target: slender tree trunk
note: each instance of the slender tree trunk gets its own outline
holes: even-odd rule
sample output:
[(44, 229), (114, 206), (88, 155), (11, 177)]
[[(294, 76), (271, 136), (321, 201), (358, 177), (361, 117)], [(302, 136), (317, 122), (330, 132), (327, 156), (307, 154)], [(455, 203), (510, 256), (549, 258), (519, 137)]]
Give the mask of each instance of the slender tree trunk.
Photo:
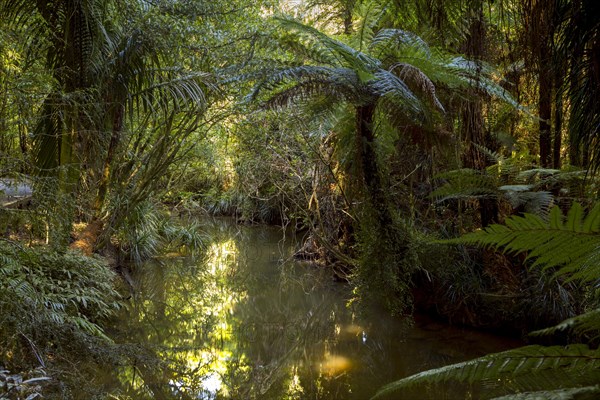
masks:
[(562, 71), (558, 67), (555, 70), (555, 77), (554, 81), (555, 85), (554, 120), (553, 156), (553, 168), (560, 169), (561, 165), (562, 132), (563, 112), (563, 102), (561, 90), (563, 83)]
[[(569, 161), (571, 165), (581, 167), (586, 165), (583, 159), (581, 148), (582, 147), (581, 138), (581, 133), (577, 125), (578, 123), (577, 118), (573, 118), (574, 114), (573, 107), (577, 106), (579, 102), (576, 95), (577, 89), (579, 85), (579, 70), (578, 66), (583, 62), (584, 54), (584, 49), (581, 41), (577, 41), (577, 45), (570, 53), (569, 62), (570, 66), (569, 71), (569, 91), (570, 113), (568, 133), (569, 149)], [(572, 8), (574, 11), (572, 26), (578, 26), (583, 23), (582, 19), (581, 10), (582, 5), (580, 0), (573, 0)]]
[[(461, 115), (463, 139), (466, 145), (466, 150), (463, 156), (463, 163), (466, 167), (483, 171), (488, 164), (484, 154), (478, 149), (476, 145), (487, 147), (484, 127), (483, 110), (483, 106), (480, 94), (478, 89), (471, 90), (471, 99), (466, 102), (462, 109)], [(469, 58), (479, 61), (483, 59), (485, 52), (484, 46), (486, 34), (486, 29), (483, 11), (483, 0), (474, 0), (470, 2), (472, 14), (465, 46), (465, 52)], [(498, 216), (498, 206), (497, 199), (491, 198), (479, 199), (481, 223), (483, 227), (487, 226), (492, 223), (497, 222)], [(480, 72), (478, 69), (476, 80), (477, 82)]]
[[(571, 116), (569, 119), (569, 128), (568, 132), (569, 144), (569, 161), (571, 165), (581, 167), (585, 165), (582, 158), (580, 130), (578, 128), (576, 118), (572, 118), (574, 113), (571, 107)], [(573, 52), (570, 58), (570, 62), (571, 66), (569, 76), (570, 96), (570, 107), (576, 106), (579, 102), (576, 96), (577, 88), (579, 85), (579, 78), (575, 66), (581, 63), (583, 58), (583, 50), (579, 45)]]
[(552, 112), (552, 80), (545, 71), (544, 73), (540, 73), (539, 86), (539, 102), (538, 111), (540, 120), (539, 123), (539, 142), (540, 164), (542, 167), (547, 168), (551, 166), (552, 158), (551, 126)]
[(25, 124), (23, 123), (19, 123), (18, 127), (19, 133), (19, 147), (24, 160), (25, 159), (28, 151), (27, 136), (27, 129)]
[(537, 22), (538, 31), (536, 36), (539, 36), (538, 49), (538, 93), (539, 97), (538, 102), (539, 128), (539, 143), (540, 165), (545, 168), (550, 167), (552, 162), (552, 136), (551, 131), (552, 109), (553, 75), (552, 69), (553, 61), (551, 44), (552, 38), (552, 24), (550, 12), (547, 4), (545, 5), (538, 1), (533, 9), (539, 19)]
[(101, 178), (98, 189), (98, 192), (95, 203), (95, 212), (100, 212), (104, 203), (105, 202), (109, 184), (112, 164), (118, 147), (119, 146), (123, 124), (124, 108), (122, 105), (117, 105), (114, 114), (112, 126), (112, 131), (106, 157), (104, 161)]
[(349, 35), (353, 32), (353, 13), (355, 2), (355, 0), (346, 0), (343, 4), (343, 18), (344, 34)]
[[(76, 99), (76, 95), (87, 88), (86, 69), (87, 58), (91, 49), (90, 43), (92, 35), (80, 2), (66, 1), (53, 6), (44, 2), (37, 2), (39, 12), (53, 31), (52, 44), (48, 51), (48, 60), (54, 60), (53, 69), (54, 78), (60, 83), (62, 91), (68, 96), (72, 95)], [(58, 224), (50, 230), (53, 245), (63, 247), (68, 245), (76, 210), (75, 206), (76, 194), (80, 171), (80, 158), (78, 152), (78, 147), (81, 131), (84, 125), (85, 113), (81, 110), (82, 105), (76, 100), (67, 106), (66, 110), (61, 110), (62, 115), (61, 122), (64, 126), (58, 135), (58, 152), (54, 165), (58, 166), (58, 183), (56, 188), (60, 203), (56, 210)], [(45, 134), (55, 135), (54, 131)], [(59, 14), (64, 17), (57, 20)], [(43, 152), (47, 149), (39, 149)]]

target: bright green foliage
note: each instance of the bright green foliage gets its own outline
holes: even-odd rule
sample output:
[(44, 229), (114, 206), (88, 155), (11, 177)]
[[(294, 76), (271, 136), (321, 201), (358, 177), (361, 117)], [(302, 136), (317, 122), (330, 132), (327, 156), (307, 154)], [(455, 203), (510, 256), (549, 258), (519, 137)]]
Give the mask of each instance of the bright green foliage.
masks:
[(578, 203), (574, 203), (567, 216), (563, 217), (559, 207), (555, 207), (551, 210), (548, 221), (532, 214), (526, 214), (522, 216), (512, 216), (505, 221), (505, 225), (492, 225), (484, 230), (468, 234), (460, 238), (448, 241), (448, 243), (476, 244), (489, 247), (502, 248), (509, 252), (528, 252), (528, 258), (535, 260), (533, 266), (541, 266), (544, 270), (556, 269), (555, 276), (568, 275), (568, 279), (589, 282), (597, 279), (600, 274), (600, 266), (597, 262), (600, 243), (600, 205), (596, 205), (584, 219), (584, 209)]
[(97, 323), (111, 315), (119, 308), (118, 295), (114, 288), (115, 274), (98, 258), (86, 257), (77, 252), (70, 251), (60, 255), (47, 249), (26, 248), (9, 241), (0, 241), (0, 328), (2, 341), (20, 334), (35, 342), (51, 332), (59, 336), (61, 331), (75, 329), (89, 334), (106, 337)]
[[(106, 1), (88, 0), (75, 2), (59, 0), (40, 2), (14, 0), (2, 5), (0, 13), (21, 30), (24, 38), (31, 41), (35, 36), (52, 37), (42, 50), (48, 61), (47, 68), (54, 78), (52, 91), (47, 94), (39, 112), (37, 126), (33, 133), (36, 167), (30, 169), (37, 175), (54, 176), (57, 186), (52, 190), (58, 195), (71, 197), (68, 207), (58, 209), (62, 216), (60, 225), (50, 227), (52, 241), (64, 247), (68, 242), (77, 205), (86, 210), (89, 219), (102, 220), (104, 230), (117, 229), (130, 209), (115, 210), (108, 205), (111, 196), (128, 196), (128, 205), (133, 207), (166, 185), (170, 170), (178, 156), (189, 149), (192, 142), (189, 138), (197, 130), (206, 109), (206, 93), (214, 89), (208, 74), (190, 70), (181, 65), (180, 54), (168, 42), (171, 32), (159, 32), (161, 25), (157, 15), (159, 6), (147, 7), (140, 3), (117, 0)], [(33, 31), (27, 29), (26, 24), (37, 25)]]
[(167, 250), (180, 251), (188, 250), (193, 254), (203, 247), (204, 237), (197, 224), (192, 223), (185, 226), (171, 217), (161, 204), (148, 199), (136, 205), (125, 218), (118, 230), (114, 234), (115, 240), (123, 257), (137, 265), (154, 257)]
[(484, 74), (479, 78), (480, 89), (489, 95), (516, 105), (510, 95), (489, 78), (490, 68), (428, 46), (426, 42), (414, 33), (398, 29), (382, 29), (375, 36), (365, 35), (355, 49), (342, 41), (292, 19), (278, 18), (278, 22), (292, 35), (292, 39), (284, 37), (286, 43), (296, 53), (308, 59), (304, 65), (266, 70), (267, 76), (256, 85), (248, 98), (255, 99), (262, 93), (268, 93), (268, 106), (286, 106), (295, 101), (301, 101), (320, 96), (324, 96), (334, 103), (347, 102), (357, 106), (381, 101), (379, 105), (393, 121), (406, 123), (407, 117), (410, 122), (422, 125), (434, 122), (435, 118), (444, 108), (436, 92), (436, 84), (453, 89), (465, 89), (475, 84), (475, 74)]
[[(516, 387), (522, 390), (532, 390), (580, 386), (584, 386), (597, 382), (600, 378), (600, 349), (593, 350), (584, 345), (576, 345), (564, 347), (560, 346), (548, 347), (534, 345), (488, 355), (477, 359), (422, 372), (397, 381), (382, 388), (372, 399), (382, 398), (392, 393), (397, 393), (404, 389), (419, 385), (449, 381), (455, 381), (471, 383), (492, 380), (501, 382), (508, 387)], [(551, 372), (554, 382), (539, 378), (547, 371)], [(560, 370), (559, 374), (553, 373)]]

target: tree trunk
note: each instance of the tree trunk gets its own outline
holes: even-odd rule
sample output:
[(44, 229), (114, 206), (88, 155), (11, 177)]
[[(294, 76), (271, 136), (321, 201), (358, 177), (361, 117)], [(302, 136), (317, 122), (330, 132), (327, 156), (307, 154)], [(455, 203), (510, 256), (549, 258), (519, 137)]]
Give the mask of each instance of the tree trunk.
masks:
[(555, 81), (554, 79), (555, 86), (554, 119), (554, 127), (553, 150), (553, 169), (560, 169), (561, 165), (562, 130), (563, 114), (563, 102), (561, 90), (563, 83), (562, 71), (557, 67), (555, 70)]
[(105, 201), (110, 180), (111, 168), (117, 149), (119, 145), (123, 126), (124, 106), (120, 105), (117, 105), (112, 118), (112, 131), (106, 157), (104, 161), (101, 178), (98, 189), (98, 192), (95, 203), (95, 207), (96, 214), (100, 212)]
[(355, 3), (355, 0), (347, 0), (343, 2), (343, 8), (342, 12), (343, 18), (344, 34), (348, 35), (352, 34), (353, 30), (353, 11)]
[[(475, 145), (489, 147), (485, 137), (483, 113), (483, 106), (479, 90), (476, 88), (471, 91), (471, 99), (464, 104), (461, 114), (463, 139), (466, 145), (466, 150), (463, 156), (463, 163), (465, 167), (483, 171), (488, 164), (484, 154)], [(485, 54), (484, 46), (486, 33), (486, 29), (483, 11), (483, 0), (473, 0), (471, 4), (472, 15), (464, 51), (468, 57), (477, 61), (482, 60)], [(498, 221), (498, 204), (496, 198), (479, 199), (480, 216), (482, 228)], [(480, 71), (478, 68), (476, 79), (478, 85)]]
[(368, 200), (370, 202), (369, 206), (373, 209), (377, 216), (379, 223), (383, 228), (392, 224), (392, 219), (387, 198), (384, 192), (381, 173), (379, 168), (375, 146), (375, 140), (373, 128), (375, 105), (370, 103), (369, 105), (357, 107), (356, 111), (357, 125), (357, 144), (359, 147), (359, 161)]
[(534, 9), (539, 19), (536, 24), (538, 28), (534, 40), (539, 40), (538, 45), (538, 58), (537, 62), (538, 70), (538, 92), (539, 96), (538, 103), (539, 129), (539, 145), (540, 165), (544, 168), (550, 167), (553, 159), (552, 154), (551, 130), (553, 78), (552, 68), (553, 62), (551, 43), (552, 39), (552, 24), (550, 12), (541, 2), (537, 2)]

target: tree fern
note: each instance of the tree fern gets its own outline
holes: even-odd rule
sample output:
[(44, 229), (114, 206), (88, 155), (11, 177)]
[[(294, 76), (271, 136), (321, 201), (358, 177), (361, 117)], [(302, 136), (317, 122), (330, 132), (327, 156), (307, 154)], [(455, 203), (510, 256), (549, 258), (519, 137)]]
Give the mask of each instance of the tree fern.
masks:
[(589, 336), (591, 340), (596, 340), (600, 338), (600, 309), (595, 309), (564, 321), (555, 326), (535, 331), (530, 333), (531, 336), (538, 336), (551, 335), (557, 332), (569, 330), (579, 335), (585, 336)]
[(448, 243), (476, 244), (489, 247), (500, 248), (513, 253), (528, 252), (528, 258), (534, 260), (533, 266), (541, 266), (544, 270), (551, 269), (556, 269), (555, 276), (568, 275), (568, 280), (578, 280), (584, 282), (596, 281), (600, 275), (600, 266), (597, 262), (599, 254), (600, 244), (600, 205), (596, 205), (584, 219), (584, 209), (578, 203), (574, 203), (565, 219), (557, 206), (551, 210), (548, 221), (536, 215), (513, 216), (507, 219), (504, 225), (493, 225), (482, 231), (472, 233), (459, 238), (448, 241)]
[(495, 398), (492, 400), (592, 400), (600, 398), (600, 386), (596, 385), (594, 386), (589, 386), (577, 388), (538, 391), (515, 394)]
[(563, 386), (572, 387), (587, 385), (596, 382), (600, 379), (600, 349), (591, 350), (586, 345), (577, 345), (565, 347), (559, 346), (548, 347), (533, 345), (498, 353), (492, 354), (476, 359), (439, 368), (422, 372), (389, 384), (380, 389), (372, 399), (379, 399), (393, 393), (397, 393), (415, 386), (431, 383), (454, 381), (471, 383), (489, 380), (506, 381), (526, 390), (536, 390), (547, 389), (545, 381), (541, 383), (536, 377), (546, 371), (561, 371), (560, 380), (555, 382), (558, 389)]

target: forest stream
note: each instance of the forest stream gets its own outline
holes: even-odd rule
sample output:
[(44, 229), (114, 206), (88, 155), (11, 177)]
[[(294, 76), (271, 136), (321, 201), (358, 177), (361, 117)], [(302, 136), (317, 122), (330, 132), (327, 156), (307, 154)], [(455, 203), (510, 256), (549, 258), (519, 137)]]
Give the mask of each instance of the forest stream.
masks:
[[(329, 271), (292, 258), (297, 239), (278, 228), (238, 226), (227, 220), (210, 220), (204, 228), (207, 233), (205, 254), (192, 258), (169, 255), (143, 266), (131, 277), (135, 291), (110, 334), (119, 343), (129, 345), (136, 349), (141, 365), (110, 368), (99, 376), (108, 392), (124, 394), (137, 398), (254, 399), (368, 399), (382, 385), (413, 373), (517, 346), (518, 342), (482, 333), (450, 327), (423, 317), (416, 317), (414, 321), (391, 317), (383, 311), (370, 310), (359, 316), (346, 306), (351, 295), (348, 286), (334, 281)], [(143, 362), (146, 353), (149, 359), (157, 354), (169, 373), (160, 373)], [(429, 398), (457, 398), (456, 387), (440, 387)], [(428, 398), (421, 392), (414, 398)]]

